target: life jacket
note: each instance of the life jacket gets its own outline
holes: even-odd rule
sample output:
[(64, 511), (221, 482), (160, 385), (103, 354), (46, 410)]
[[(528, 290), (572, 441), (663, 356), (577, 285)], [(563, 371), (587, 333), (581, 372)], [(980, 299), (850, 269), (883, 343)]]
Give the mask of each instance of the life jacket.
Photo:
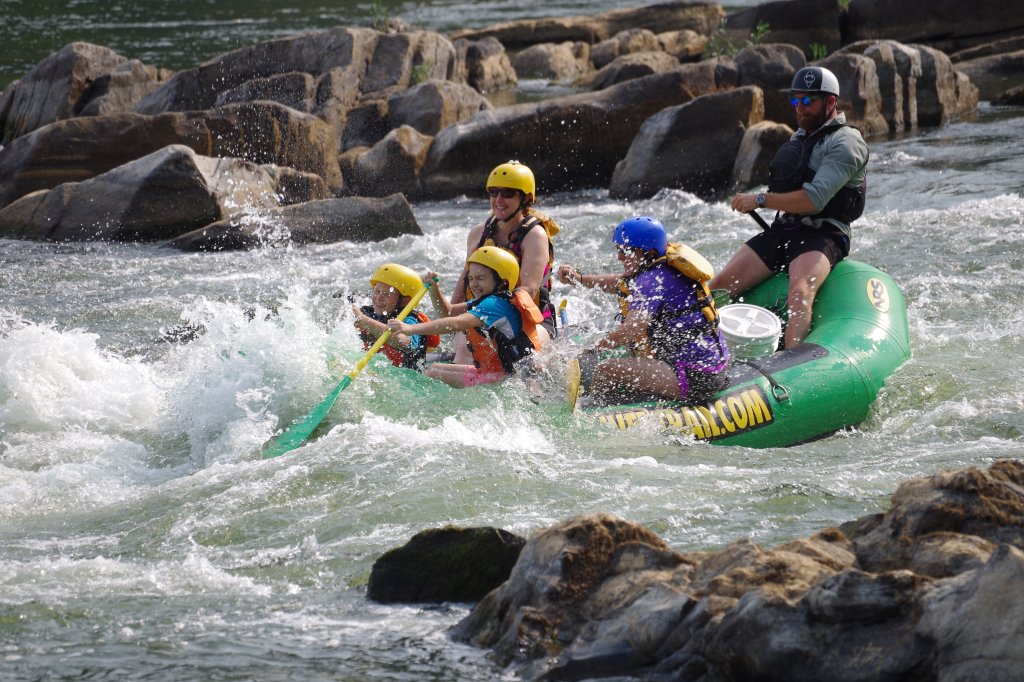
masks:
[[(770, 163), (768, 188), (770, 193), (781, 193), (795, 191), (814, 178), (816, 171), (809, 168), (809, 160), (814, 147), (829, 135), (848, 125), (843, 123), (832, 125), (825, 125), (808, 135), (790, 140), (781, 146)], [(790, 213), (777, 214), (772, 227), (788, 227), (800, 224), (803, 218), (818, 220), (830, 218), (848, 225), (861, 216), (864, 212), (866, 193), (866, 177), (858, 187), (842, 187), (819, 212), (810, 216)]]
[[(386, 343), (380, 349), (391, 361), (397, 367), (403, 367), (413, 369), (421, 369), (427, 353), (438, 348), (441, 342), (440, 335), (422, 335), (422, 341), (418, 347), (410, 347), (407, 351)], [(388, 315), (376, 313), (370, 305), (360, 307), (361, 312), (375, 320), (386, 324), (392, 317)], [(369, 348), (378, 338), (361, 329), (359, 335), (365, 349)], [(422, 323), (431, 320), (427, 315), (419, 311), (414, 311), (410, 314)]]
[(650, 323), (643, 338), (635, 343), (632, 350), (637, 356), (664, 357), (679, 345), (680, 332), (671, 321), (689, 313), (699, 311), (705, 316), (703, 324), (685, 331), (682, 335), (696, 338), (704, 334), (719, 342), (719, 337), (717, 333), (720, 319), (709, 284), (715, 270), (705, 258), (689, 246), (679, 243), (669, 243), (664, 256), (655, 259), (630, 278), (620, 280), (618, 287), (620, 316), (624, 320), (629, 308), (630, 282), (642, 273), (662, 264), (667, 264), (692, 288), (696, 301), (691, 305), (681, 308), (662, 305)]
[(544, 321), (543, 315), (529, 295), (521, 291), (513, 295), (506, 291), (489, 295), (470, 303), (469, 310), (490, 296), (498, 296), (510, 301), (520, 314), (522, 318), (521, 330), (517, 336), (510, 339), (498, 330), (491, 328), (475, 327), (467, 331), (467, 345), (473, 356), (474, 363), (482, 372), (515, 374), (515, 364), (540, 348), (541, 344), (536, 328)]
[[(560, 232), (560, 228), (552, 218), (534, 209), (531, 214), (523, 217), (510, 235), (507, 245), (500, 245), (495, 242), (494, 235), (498, 227), (498, 220), (493, 215), (486, 221), (477, 248), (485, 246), (498, 246), (512, 252), (521, 264), (522, 260), (522, 242), (533, 228), (539, 224), (544, 228), (548, 238), (549, 252), (549, 260), (545, 269), (543, 281), (535, 302), (545, 318), (554, 318), (555, 310), (551, 300), (551, 291), (553, 284), (552, 276), (554, 260), (553, 237)], [(471, 297), (467, 286), (466, 297), (468, 301)], [(517, 285), (511, 285), (513, 289)]]

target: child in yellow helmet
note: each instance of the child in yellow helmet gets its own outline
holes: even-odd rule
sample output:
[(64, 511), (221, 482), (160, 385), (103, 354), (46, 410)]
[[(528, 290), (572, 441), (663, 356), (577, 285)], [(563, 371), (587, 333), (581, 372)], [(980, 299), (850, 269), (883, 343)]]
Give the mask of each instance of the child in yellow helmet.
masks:
[(388, 321), (388, 327), (401, 334), (453, 334), (465, 331), (473, 364), (434, 363), (426, 369), (426, 374), (456, 388), (462, 388), (499, 381), (515, 371), (514, 364), (541, 346), (535, 329), (544, 319), (529, 293), (521, 292), (514, 295), (510, 290), (519, 278), (519, 262), (509, 251), (493, 246), (478, 248), (467, 260), (466, 283), (473, 297), (471, 301), (452, 304), (435, 286), (430, 289), (434, 304), (445, 315), (437, 320), (415, 324), (394, 320)]
[[(392, 263), (385, 263), (378, 267), (370, 278), (372, 304), (360, 307), (353, 304), (354, 322), (365, 348), (369, 348), (381, 334), (388, 330), (388, 321), (393, 319), (408, 303), (412, 296), (424, 286), (419, 276), (410, 268)], [(395, 366), (416, 369), (423, 369), (427, 352), (439, 346), (438, 336), (407, 335), (400, 333), (393, 333), (381, 350)], [(404, 321), (416, 323), (428, 321), (429, 317), (418, 311), (413, 311)]]

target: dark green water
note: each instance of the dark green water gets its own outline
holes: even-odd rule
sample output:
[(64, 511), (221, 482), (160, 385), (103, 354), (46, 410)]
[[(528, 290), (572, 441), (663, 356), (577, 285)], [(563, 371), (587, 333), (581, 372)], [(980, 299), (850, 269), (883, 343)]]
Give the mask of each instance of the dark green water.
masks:
[(150, 0), (140, 1), (118, 0), (0, 0), (0, 89), (21, 76), (47, 55), (72, 42), (83, 41), (106, 46), (129, 58), (137, 58), (149, 65), (177, 70), (192, 67), (216, 55), (260, 41), (338, 26), (366, 25), (393, 18), (428, 29), (447, 32), (463, 27), (477, 27), (515, 18), (584, 14), (636, 4), (610, 1), (560, 0), (556, 2), (515, 2), (511, 0), (416, 2), (396, 0)]

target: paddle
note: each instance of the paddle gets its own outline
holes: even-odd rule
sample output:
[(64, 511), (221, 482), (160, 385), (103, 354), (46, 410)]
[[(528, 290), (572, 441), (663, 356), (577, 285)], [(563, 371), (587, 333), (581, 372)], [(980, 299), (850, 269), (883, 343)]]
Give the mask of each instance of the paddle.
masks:
[(755, 210), (753, 210), (747, 213), (753, 218), (763, 230), (768, 230), (770, 226)]
[(559, 311), (559, 322), (562, 327), (565, 328), (569, 326), (568, 321), (568, 316), (566, 310), (567, 303), (567, 299), (563, 299), (560, 304), (558, 309)]
[[(262, 452), (262, 458), (273, 458), (284, 454), (302, 445), (326, 417), (341, 392), (351, 384), (354, 379), (392, 335), (392, 330), (389, 329), (379, 336), (356, 366), (339, 383), (307, 416), (291, 425), (287, 429), (267, 443)], [(437, 279), (432, 282), (425, 282), (422, 289), (412, 296), (411, 300), (395, 318), (403, 321), (410, 314)]]

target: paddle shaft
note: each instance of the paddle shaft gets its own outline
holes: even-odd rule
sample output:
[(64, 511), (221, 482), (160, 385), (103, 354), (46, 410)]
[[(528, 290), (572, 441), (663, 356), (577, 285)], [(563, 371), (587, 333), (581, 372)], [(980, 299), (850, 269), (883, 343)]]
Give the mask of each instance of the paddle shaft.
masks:
[[(393, 330), (389, 329), (381, 334), (351, 371), (346, 375), (324, 400), (319, 403), (306, 417), (294, 423), (267, 444), (262, 453), (263, 458), (277, 457), (302, 445), (324, 419), (339, 395), (356, 377), (391, 336)], [(415, 308), (436, 280), (425, 282), (422, 288), (412, 296), (409, 302), (398, 314), (396, 319), (404, 320)]]
[(752, 210), (747, 213), (755, 220), (763, 230), (768, 230), (770, 226), (756, 211)]

